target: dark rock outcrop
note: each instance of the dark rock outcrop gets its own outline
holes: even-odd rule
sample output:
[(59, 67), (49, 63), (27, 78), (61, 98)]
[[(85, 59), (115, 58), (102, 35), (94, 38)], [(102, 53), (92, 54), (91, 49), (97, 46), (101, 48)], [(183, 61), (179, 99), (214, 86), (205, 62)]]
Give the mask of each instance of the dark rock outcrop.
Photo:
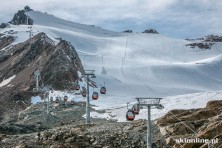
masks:
[(190, 48), (194, 48), (197, 47), (201, 49), (211, 49), (211, 46), (215, 43), (206, 43), (198, 42), (200, 43), (196, 43), (186, 44), (186, 46), (190, 46)]
[(160, 34), (154, 29), (148, 29), (143, 32), (141, 33), (147, 33)]
[(123, 33), (132, 33), (134, 31), (130, 30), (127, 30), (123, 31)]
[(212, 35), (208, 35), (210, 36), (206, 36), (204, 39), (205, 42), (222, 42), (222, 36)]
[(1, 25), (0, 23), (0, 28), (4, 29), (5, 28), (9, 26), (9, 24), (7, 23), (2, 23)]
[(208, 35), (210, 36), (206, 36), (202, 38), (192, 39), (186, 39), (187, 41), (191, 41), (194, 43), (186, 44), (186, 46), (190, 46), (190, 48), (194, 48), (196, 47), (200, 49), (211, 49), (211, 48), (214, 44), (218, 42), (222, 42), (222, 36), (212, 35)]
[(31, 9), (27, 6), (23, 9), (25, 10), (20, 10), (15, 14), (13, 18), (9, 23), (16, 25), (25, 24), (29, 23), (28, 24), (28, 25), (32, 25), (33, 24), (33, 20), (26, 15), (27, 10), (28, 11), (32, 11), (32, 9)]

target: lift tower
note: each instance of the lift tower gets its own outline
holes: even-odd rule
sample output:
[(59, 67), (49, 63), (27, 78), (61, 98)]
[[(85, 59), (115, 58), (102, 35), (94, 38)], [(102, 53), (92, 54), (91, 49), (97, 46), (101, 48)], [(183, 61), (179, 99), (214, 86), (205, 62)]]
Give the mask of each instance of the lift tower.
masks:
[(147, 148), (152, 148), (151, 133), (151, 127), (152, 129), (151, 124), (151, 107), (154, 107), (158, 109), (162, 109), (164, 107), (160, 104), (160, 100), (163, 98), (136, 98), (138, 102), (139, 107), (141, 107), (146, 106), (148, 109), (148, 113), (147, 128)]
[(90, 78), (95, 78), (95, 76), (94, 71), (96, 70), (84, 70), (84, 73), (81, 75), (86, 76), (87, 86), (87, 93), (86, 108), (86, 124), (90, 124), (90, 108), (89, 93), (89, 86), (90, 76), (92, 77)]

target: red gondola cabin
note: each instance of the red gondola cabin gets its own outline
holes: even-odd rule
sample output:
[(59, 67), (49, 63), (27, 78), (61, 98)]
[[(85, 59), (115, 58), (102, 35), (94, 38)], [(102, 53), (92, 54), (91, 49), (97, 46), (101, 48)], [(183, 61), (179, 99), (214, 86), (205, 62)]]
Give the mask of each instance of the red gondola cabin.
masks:
[(126, 114), (126, 119), (129, 121), (133, 121), (135, 119), (135, 115), (133, 111), (129, 109)]
[(68, 100), (68, 96), (64, 96), (64, 101), (67, 101)]
[(75, 86), (75, 90), (79, 90), (80, 89), (80, 85), (78, 84)]

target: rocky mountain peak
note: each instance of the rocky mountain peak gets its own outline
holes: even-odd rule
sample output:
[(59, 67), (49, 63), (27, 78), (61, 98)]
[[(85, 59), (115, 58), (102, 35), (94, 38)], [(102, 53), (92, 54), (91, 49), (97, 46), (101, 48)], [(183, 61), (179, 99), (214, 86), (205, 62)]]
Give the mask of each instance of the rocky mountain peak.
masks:
[(26, 11), (33, 11), (29, 6), (25, 6), (24, 9)]
[[(46, 77), (44, 82), (47, 84), (52, 84), (54, 88), (65, 89), (63, 84), (57, 85), (53, 82), (57, 80), (55, 77), (59, 78), (59, 74), (68, 72), (72, 73), (69, 81), (73, 81), (78, 78), (77, 70), (82, 71), (83, 68), (81, 62), (75, 49), (68, 41), (62, 40), (56, 45), (53, 40), (52, 40), (44, 33), (39, 33), (30, 39), (24, 42), (11, 47), (5, 51), (2, 52), (3, 55), (12, 55), (8, 60), (14, 61), (10, 63), (10, 69), (6, 67), (5, 71), (8, 71), (0, 79), (1, 80), (21, 72), (26, 69), (31, 68), (32, 73), (37, 68), (43, 71), (42, 78)], [(4, 65), (7, 61), (7, 60), (2, 63)], [(61, 74), (61, 80), (63, 77)]]
[[(62, 40), (57, 44), (44, 33), (40, 33), (24, 42), (6, 47), (5, 50), (0, 49), (1, 60), (0, 63), (0, 73), (1, 71), (0, 79), (0, 83), (7, 79), (11, 78), (11, 81), (4, 86), (0, 87), (0, 104), (5, 104), (7, 99), (9, 105), (10, 100), (19, 93), (20, 94), (27, 94), (24, 92), (31, 92), (35, 86), (34, 71), (38, 68), (41, 74), (41, 80), (40, 85), (49, 85), (56, 89), (64, 90), (70, 87), (78, 78), (78, 71), (83, 71), (83, 67), (79, 57), (75, 49), (68, 41)], [(27, 96), (21, 96), (20, 98), (27, 99)], [(11, 38), (4, 39), (11, 41)], [(0, 45), (1, 48), (7, 45)], [(4, 105), (0, 108), (5, 108)], [(1, 116), (1, 110), (0, 113)]]
[(33, 11), (29, 6), (25, 6), (23, 10), (19, 10), (14, 16), (13, 18), (9, 23), (16, 25), (25, 24), (31, 25), (33, 24), (33, 20), (27, 16), (27, 14), (29, 11)]

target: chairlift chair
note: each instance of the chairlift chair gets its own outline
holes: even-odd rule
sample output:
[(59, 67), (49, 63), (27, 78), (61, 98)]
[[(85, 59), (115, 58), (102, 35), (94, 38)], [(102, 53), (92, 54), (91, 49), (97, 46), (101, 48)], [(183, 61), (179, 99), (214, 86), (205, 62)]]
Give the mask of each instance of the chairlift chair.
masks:
[(126, 114), (126, 119), (129, 121), (133, 121), (135, 118), (135, 113), (130, 109), (129, 109)]
[(92, 97), (93, 100), (97, 100), (98, 98), (98, 92), (93, 92)]
[(101, 86), (100, 93), (102, 94), (106, 94), (106, 89), (104, 85), (102, 88)]

